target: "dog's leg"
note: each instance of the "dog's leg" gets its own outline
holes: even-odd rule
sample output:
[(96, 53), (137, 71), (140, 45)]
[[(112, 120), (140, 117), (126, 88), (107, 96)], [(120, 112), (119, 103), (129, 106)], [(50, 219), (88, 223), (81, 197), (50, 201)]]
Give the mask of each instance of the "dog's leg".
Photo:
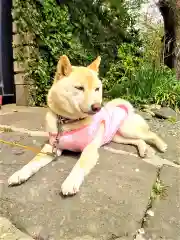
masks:
[(37, 154), (30, 162), (21, 169), (13, 174), (8, 180), (8, 184), (11, 185), (17, 185), (22, 183), (29, 179), (29, 178), (37, 172), (43, 167), (50, 163), (51, 162), (56, 158), (54, 157), (49, 155), (43, 154), (43, 151), (45, 153), (52, 153), (52, 146), (48, 144), (46, 144), (41, 151), (42, 153), (41, 153)]
[(63, 183), (61, 187), (62, 193), (64, 195), (70, 195), (74, 194), (78, 192), (81, 185), (84, 179), (84, 178), (96, 164), (98, 160), (99, 156), (98, 152), (98, 148), (101, 146), (102, 140), (104, 133), (104, 124), (101, 124), (97, 134), (94, 139), (83, 151), (80, 158), (77, 162), (75, 166), (73, 168), (71, 172)]
[(157, 147), (157, 150), (158, 148), (161, 152), (165, 152), (167, 149), (167, 144), (155, 133), (149, 130), (150, 131), (146, 131), (140, 132), (138, 133), (139, 137), (148, 143), (153, 145)]
[(149, 126), (145, 120), (139, 115), (137, 114), (133, 114), (126, 120), (120, 128), (121, 135), (126, 138), (129, 139), (139, 139), (143, 140), (148, 143), (151, 144), (155, 145), (161, 152), (165, 152), (167, 148), (167, 144), (156, 134), (150, 130)]
[(147, 150), (147, 146), (144, 140), (138, 139), (131, 139), (125, 138), (121, 136), (117, 135), (114, 136), (112, 141), (118, 143), (124, 144), (137, 146), (139, 153), (139, 154), (141, 157), (145, 157)]

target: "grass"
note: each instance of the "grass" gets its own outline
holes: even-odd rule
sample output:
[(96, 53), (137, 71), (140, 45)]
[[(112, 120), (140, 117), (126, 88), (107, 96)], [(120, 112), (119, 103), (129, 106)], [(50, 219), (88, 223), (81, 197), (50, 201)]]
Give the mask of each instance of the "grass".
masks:
[(158, 198), (162, 199), (166, 197), (167, 195), (167, 186), (164, 185), (160, 179), (157, 179), (154, 185), (153, 186), (151, 193), (151, 199), (154, 200)]
[(165, 186), (161, 179), (160, 181), (160, 176), (161, 168), (158, 168), (157, 172), (157, 176), (156, 181), (153, 185), (151, 191), (149, 200), (147, 208), (141, 224), (143, 228), (147, 225), (149, 218), (148, 210), (153, 210), (153, 204), (156, 200), (160, 199), (161, 200), (166, 198), (168, 193), (167, 194), (168, 186)]
[(137, 69), (136, 72), (132, 73), (129, 77), (123, 77), (121, 83), (120, 81), (107, 93), (105, 95), (111, 98), (121, 97), (126, 99), (132, 102), (136, 106), (147, 104), (157, 104), (171, 107), (176, 110), (180, 107), (180, 82), (176, 80), (176, 76), (174, 72), (170, 69), (164, 66), (155, 67), (152, 63), (145, 63)]
[(170, 123), (175, 124), (177, 121), (178, 120), (174, 117), (169, 117), (168, 120)]

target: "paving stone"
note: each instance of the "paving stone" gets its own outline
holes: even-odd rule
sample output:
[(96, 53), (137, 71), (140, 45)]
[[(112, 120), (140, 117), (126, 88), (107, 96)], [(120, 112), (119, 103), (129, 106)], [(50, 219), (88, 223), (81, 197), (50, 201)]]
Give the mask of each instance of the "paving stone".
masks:
[(12, 125), (15, 127), (20, 128), (24, 128), (26, 129), (44, 131), (45, 129), (45, 117), (46, 111), (42, 110), (43, 111), (39, 111), (38, 115), (37, 112), (11, 112), (11, 114), (2, 115), (1, 117), (0, 124), (5, 125)]
[(172, 117), (176, 119), (177, 118), (177, 114), (174, 110), (169, 107), (163, 107), (159, 109), (153, 109), (151, 110), (155, 115), (156, 116), (160, 118), (169, 119), (167, 118), (172, 118)]
[(33, 240), (33, 238), (22, 232), (18, 229), (7, 219), (3, 217), (0, 217), (0, 239), (3, 240)]
[(145, 229), (146, 235), (146, 239), (158, 240), (160, 239), (175, 240), (179, 240), (180, 238), (180, 170), (170, 167), (164, 166), (161, 171), (160, 178), (161, 179), (163, 184), (167, 187), (167, 196), (162, 199), (158, 199), (153, 205), (154, 217), (150, 217), (147, 225)]
[[(73, 197), (69, 198), (63, 198), (59, 195), (61, 184), (74, 165), (79, 155), (67, 152), (58, 160), (45, 167), (25, 183), (20, 186), (8, 188), (7, 183), (8, 177), (30, 160), (34, 155), (26, 151), (21, 155), (16, 155), (8, 148), (2, 148), (0, 159), (4, 162), (1, 165), (2, 173), (0, 209), (0, 214), (7, 217), (23, 229), (32, 229), (46, 229), (46, 236), (50, 236), (53, 240), (67, 239), (69, 240), (78, 237), (88, 236), (97, 240), (105, 240), (110, 239), (114, 236), (127, 239), (132, 239), (136, 230), (140, 228), (142, 218), (147, 205), (150, 192), (156, 177), (156, 168), (144, 162), (139, 158), (117, 154), (113, 154), (102, 149), (100, 151), (100, 159), (99, 163), (92, 171), (85, 181), (80, 190), (80, 193)], [(25, 137), (27, 143), (31, 144), (33, 139)]]
[[(50, 164), (41, 170), (23, 185), (11, 188), (7, 188), (7, 178), (13, 173), (29, 161), (34, 155), (34, 153), (17, 147), (13, 148), (4, 144), (0, 144), (0, 214), (7, 217), (21, 229), (25, 230), (29, 234), (39, 234), (46, 239), (51, 240), (75, 240), (77, 238), (83, 239), (88, 237), (92, 240), (109, 240), (113, 239), (130, 240), (141, 226), (141, 221), (147, 206), (152, 185), (156, 177), (156, 168), (142, 161), (142, 159), (132, 156), (116, 154), (101, 149), (100, 154), (100, 162), (93, 170), (86, 179), (79, 194), (71, 198), (61, 198), (59, 194), (60, 188), (63, 181), (68, 174), (78, 158), (78, 154), (74, 154), (67, 152), (57, 161)], [(163, 167), (161, 178), (166, 185), (170, 186), (167, 198), (156, 203), (154, 211), (154, 217), (150, 217), (150, 222), (146, 231), (148, 233), (146, 240), (152, 239), (170, 239), (174, 240), (178, 239), (180, 226), (179, 225), (179, 188), (180, 184), (179, 179), (179, 170), (169, 167)], [(32, 130), (44, 130), (44, 117), (47, 109), (41, 108), (3, 107), (0, 113), (0, 124), (11, 125)], [(180, 130), (180, 121), (175, 122), (148, 117), (148, 122), (154, 131), (158, 132), (165, 140), (168, 144), (168, 151), (164, 154), (159, 155), (174, 162), (180, 163), (180, 152), (179, 148)], [(21, 134), (12, 132), (1, 133), (1, 138), (7, 141), (13, 141), (39, 148), (44, 144), (45, 138), (31, 137), (25, 134)], [(138, 153), (135, 147), (113, 144), (109, 145), (116, 149), (121, 149), (129, 152)]]

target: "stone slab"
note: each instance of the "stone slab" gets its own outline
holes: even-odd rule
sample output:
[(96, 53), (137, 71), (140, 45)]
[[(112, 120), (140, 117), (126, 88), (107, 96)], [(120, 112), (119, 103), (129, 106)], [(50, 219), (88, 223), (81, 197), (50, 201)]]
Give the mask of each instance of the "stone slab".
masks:
[[(85, 239), (86, 236), (97, 239), (105, 240), (117, 238), (124, 239), (132, 239), (137, 229), (140, 228), (142, 219), (147, 206), (152, 185), (156, 178), (156, 168), (144, 162), (140, 159), (136, 157), (116, 154), (100, 149), (100, 159), (99, 163), (92, 171), (85, 181), (81, 188), (80, 193), (73, 197), (69, 198), (63, 198), (59, 195), (61, 184), (74, 165), (79, 155), (67, 152), (58, 160), (50, 164), (42, 169), (28, 181), (20, 186), (8, 188), (7, 183), (8, 177), (26, 163), (33, 157), (33, 153), (25, 151), (22, 155), (15, 154), (13, 149), (4, 146), (1, 150), (1, 187), (0, 214), (8, 218), (20, 229), (30, 232), (35, 232), (38, 227), (53, 239), (56, 240), (77, 239), (75, 238)], [(2, 137), (6, 139), (11, 138), (12, 141), (21, 141), (27, 144), (32, 145), (34, 138), (28, 137), (21, 134), (3, 133)], [(39, 144), (43, 140), (36, 140)]]
[(33, 240), (33, 238), (22, 232), (13, 225), (8, 219), (1, 217), (0, 218), (0, 239), (3, 240)]
[(22, 128), (33, 130), (37, 130), (44, 131), (45, 129), (45, 118), (46, 110), (42, 109), (44, 110), (36, 111), (30, 112), (32, 111), (27, 112), (23, 112), (21, 111), (17, 112), (13, 112), (9, 114), (2, 115), (0, 120), (0, 124), (5, 125), (7, 125)]
[(161, 157), (169, 160), (179, 165), (180, 165), (180, 121), (174, 122), (169, 121), (171, 120), (161, 120), (154, 118), (152, 118), (152, 119), (148, 121), (149, 125), (151, 126), (152, 130), (159, 134), (159, 136), (161, 136), (168, 145), (168, 148), (166, 152), (162, 154), (162, 153), (159, 154)]
[(38, 107), (32, 106), (34, 107), (28, 106), (18, 106), (15, 104), (5, 104), (7, 105), (3, 105), (0, 111), (0, 115), (8, 114), (16, 112), (27, 112), (36, 113), (36, 114), (41, 112), (45, 112), (47, 111), (47, 107)]
[(18, 30), (17, 22), (13, 21), (12, 26), (12, 30), (13, 34), (17, 33), (19, 29)]
[(21, 46), (17, 46), (13, 48), (13, 58), (14, 60), (18, 59), (18, 56), (23, 54), (23, 57), (24, 59), (33, 58), (38, 54), (38, 49), (33, 46), (27, 46), (19, 45)]
[(163, 107), (159, 109), (151, 109), (152, 111), (155, 115), (156, 116), (160, 118), (169, 119), (167, 118), (172, 118), (172, 117), (176, 119), (178, 116), (178, 115), (174, 110), (169, 107)]
[(175, 168), (164, 166), (161, 171), (160, 178), (161, 179), (163, 184), (167, 187), (167, 196), (164, 198), (157, 200), (153, 205), (154, 216), (149, 219), (147, 227), (145, 228), (146, 236), (145, 240), (146, 239), (158, 240), (160, 239), (175, 240), (179, 240), (180, 238), (180, 170)]
[(20, 33), (22, 34), (16, 33), (18, 34), (14, 34), (13, 37), (13, 45), (14, 47), (23, 45), (24, 44), (31, 44), (35, 43), (32, 41), (34, 41), (34, 37), (32, 33), (22, 33), (24, 34)]
[[(14, 61), (14, 72), (16, 73), (20, 73), (24, 72), (27, 66), (27, 62)], [(22, 76), (18, 77), (20, 76), (17, 76), (17, 74), (14, 76), (15, 84), (24, 84), (25, 82), (24, 77)]]
[[(15, 165), (20, 166), (24, 164), (29, 162), (33, 157), (34, 156), (34, 152), (22, 148), (17, 146), (13, 146), (6, 144), (0, 142), (0, 163), (6, 166), (7, 165), (11, 165), (11, 164)], [(7, 132), (5, 133), (1, 133), (0, 135), (0, 139), (5, 140), (3, 141), (19, 144), (21, 144), (25, 146), (28, 146), (34, 149), (35, 150), (41, 150), (41, 148), (44, 144), (47, 139), (42, 137), (31, 137), (26, 134), (17, 133), (13, 132)], [(3, 154), (4, 152), (9, 154), (7, 156), (3, 157)]]
[(16, 84), (18, 85), (15, 85), (16, 93), (16, 104), (20, 106), (28, 106), (29, 102), (29, 89), (28, 91), (29, 85), (20, 84)]

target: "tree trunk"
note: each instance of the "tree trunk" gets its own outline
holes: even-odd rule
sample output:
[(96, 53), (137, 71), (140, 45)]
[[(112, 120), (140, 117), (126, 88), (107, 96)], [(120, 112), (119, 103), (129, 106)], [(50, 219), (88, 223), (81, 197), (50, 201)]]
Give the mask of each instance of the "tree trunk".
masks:
[(164, 35), (162, 39), (163, 43), (162, 55), (163, 63), (169, 67), (171, 69), (175, 67), (176, 57), (175, 53), (176, 41), (176, 35), (175, 18), (174, 7), (173, 9), (171, 3), (170, 5), (171, 0), (159, 0), (158, 5), (160, 11), (164, 21)]
[(180, 80), (180, 0), (159, 0), (158, 6), (161, 13), (163, 17), (164, 23), (164, 35), (163, 40), (164, 44), (163, 53), (164, 64), (171, 68), (175, 68), (176, 70), (176, 76), (177, 80)]
[(176, 29), (176, 52), (175, 50), (176, 56), (176, 76), (177, 80), (180, 80), (180, 0), (176, 0), (176, 21), (175, 25)]

